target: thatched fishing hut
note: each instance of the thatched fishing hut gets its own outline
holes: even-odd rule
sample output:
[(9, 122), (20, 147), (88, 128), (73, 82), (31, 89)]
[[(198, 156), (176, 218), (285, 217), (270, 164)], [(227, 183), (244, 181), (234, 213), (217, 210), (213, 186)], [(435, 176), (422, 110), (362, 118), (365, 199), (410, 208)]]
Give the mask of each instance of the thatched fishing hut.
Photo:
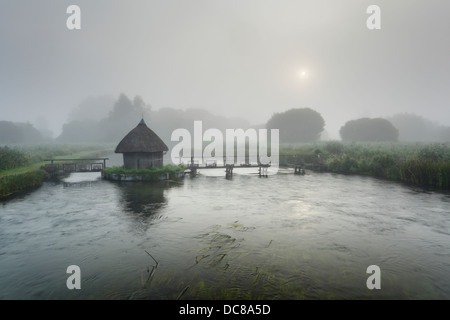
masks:
[(163, 166), (163, 155), (168, 151), (168, 147), (160, 138), (157, 134), (148, 127), (143, 118), (137, 126), (126, 135), (117, 146), (114, 153), (123, 153), (124, 169), (144, 169)]

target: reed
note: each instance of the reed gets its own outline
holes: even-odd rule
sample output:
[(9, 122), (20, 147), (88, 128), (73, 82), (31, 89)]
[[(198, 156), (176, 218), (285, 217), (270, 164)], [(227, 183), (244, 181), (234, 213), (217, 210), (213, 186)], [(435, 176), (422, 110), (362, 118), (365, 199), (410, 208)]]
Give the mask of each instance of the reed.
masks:
[(309, 159), (320, 152), (321, 158), (328, 167), (330, 172), (345, 174), (352, 174), (372, 176), (422, 187), (449, 189), (450, 183), (450, 145), (442, 143), (421, 144), (417, 143), (347, 143), (332, 141), (300, 146), (296, 150), (288, 149), (289, 153), (309, 154)]
[(45, 178), (46, 174), (42, 169), (36, 169), (17, 174), (7, 175), (0, 177), (0, 198), (5, 198), (19, 192), (29, 190), (41, 186)]
[(7, 147), (0, 147), (0, 171), (14, 169), (23, 166), (29, 165), (31, 161), (31, 157), (25, 153), (13, 148)]

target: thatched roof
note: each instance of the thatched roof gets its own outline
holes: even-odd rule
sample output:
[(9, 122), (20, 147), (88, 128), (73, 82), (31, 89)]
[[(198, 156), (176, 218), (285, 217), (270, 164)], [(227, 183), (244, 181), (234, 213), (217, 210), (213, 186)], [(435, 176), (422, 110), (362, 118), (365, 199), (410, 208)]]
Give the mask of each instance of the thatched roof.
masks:
[(149, 128), (147, 126), (143, 119), (142, 119), (138, 125), (126, 135), (116, 147), (115, 153), (147, 152), (159, 152), (168, 151), (167, 145), (158, 137), (156, 133)]

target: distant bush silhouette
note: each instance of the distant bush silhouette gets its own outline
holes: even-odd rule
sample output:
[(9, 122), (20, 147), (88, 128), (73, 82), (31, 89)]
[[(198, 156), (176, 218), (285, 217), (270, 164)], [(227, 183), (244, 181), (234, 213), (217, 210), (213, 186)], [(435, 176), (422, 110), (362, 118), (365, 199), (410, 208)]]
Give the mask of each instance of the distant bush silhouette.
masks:
[(324, 130), (325, 122), (320, 113), (309, 108), (303, 108), (301, 109), (293, 109), (280, 113), (274, 114), (269, 120), (266, 125), (266, 129), (279, 129), (280, 142), (284, 143), (313, 142), (319, 140), (322, 132)]
[(340, 135), (343, 141), (374, 141), (378, 142), (389, 141), (397, 141), (399, 135), (398, 131), (388, 120), (381, 118), (360, 118), (362, 119), (352, 120), (347, 122), (340, 130)]
[(77, 120), (73, 120), (64, 124), (62, 128), (62, 132), (57, 139), (58, 142), (67, 143), (93, 142), (98, 142), (101, 135), (99, 128), (98, 123), (94, 121), (84, 120), (83, 121)]
[(7, 121), (0, 121), (0, 144), (28, 144), (39, 143), (43, 141), (42, 134), (34, 127), (29, 123), (15, 123)]
[(437, 123), (415, 114), (407, 113), (402, 114), (397, 114), (387, 119), (399, 130), (399, 141), (418, 142), (429, 142), (450, 141), (450, 127), (440, 125)]

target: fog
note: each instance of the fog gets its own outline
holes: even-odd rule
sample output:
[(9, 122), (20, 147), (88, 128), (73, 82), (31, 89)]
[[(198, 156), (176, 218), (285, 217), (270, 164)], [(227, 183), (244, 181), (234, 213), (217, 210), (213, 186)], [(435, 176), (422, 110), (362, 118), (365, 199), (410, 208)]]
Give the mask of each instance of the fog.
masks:
[[(131, 98), (138, 96), (155, 111), (165, 108), (182, 109), (204, 109), (210, 114), (231, 118), (243, 118), (251, 125), (265, 124), (274, 113), (294, 108), (310, 108), (320, 113), (325, 121), (325, 130), (330, 138), (339, 138), (339, 129), (349, 120), (365, 117), (392, 117), (397, 114), (413, 114), (443, 126), (450, 126), (449, 100), (450, 46), (448, 39), (450, 2), (438, 0), (422, 1), (399, 0), (395, 1), (235, 0), (96, 1), (2, 0), (0, 4), (0, 120), (31, 123), (42, 131), (51, 131), (55, 137), (61, 134), (63, 125), (86, 116), (78, 112), (88, 98), (99, 103), (91, 111), (92, 122), (106, 117), (122, 92)], [(370, 30), (366, 27), (367, 7), (375, 3), (381, 7), (381, 30)], [(70, 30), (66, 27), (67, 7), (76, 3), (81, 9), (81, 30)]]

